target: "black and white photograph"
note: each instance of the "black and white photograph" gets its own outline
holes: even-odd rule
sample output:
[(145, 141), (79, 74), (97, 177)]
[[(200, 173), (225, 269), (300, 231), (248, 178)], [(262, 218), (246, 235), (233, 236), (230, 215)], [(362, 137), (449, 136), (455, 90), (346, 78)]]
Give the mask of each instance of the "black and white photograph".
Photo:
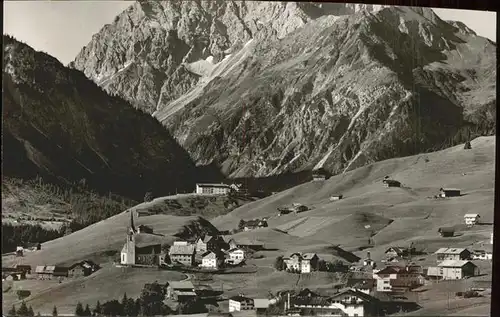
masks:
[(495, 285), (494, 253), (497, 63), (497, 14), (494, 8), (474, 7), (475, 0), (462, 7), (418, 6), (416, 1), (400, 4), (331, 2), (215, 0), (124, 1), (50, 0), (6, 1), (3, 5), (2, 178), (2, 317), (67, 316), (137, 316), (228, 317), (303, 316), (357, 317), (400, 316), (495, 316), (494, 305), (500, 291)]

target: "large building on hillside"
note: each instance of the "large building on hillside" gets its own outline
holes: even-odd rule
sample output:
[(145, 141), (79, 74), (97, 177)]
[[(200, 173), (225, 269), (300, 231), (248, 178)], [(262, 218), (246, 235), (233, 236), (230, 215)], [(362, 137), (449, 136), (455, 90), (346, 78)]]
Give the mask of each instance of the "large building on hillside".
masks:
[(231, 186), (226, 184), (221, 183), (219, 184), (196, 184), (196, 194), (201, 195), (228, 195), (232, 190)]
[(140, 236), (134, 225), (133, 216), (133, 211), (130, 211), (130, 227), (128, 228), (127, 239), (121, 251), (120, 263), (123, 265), (145, 265), (152, 266), (159, 265), (160, 260), (160, 256), (162, 252), (161, 248), (161, 244), (157, 243), (149, 243), (141, 241)]

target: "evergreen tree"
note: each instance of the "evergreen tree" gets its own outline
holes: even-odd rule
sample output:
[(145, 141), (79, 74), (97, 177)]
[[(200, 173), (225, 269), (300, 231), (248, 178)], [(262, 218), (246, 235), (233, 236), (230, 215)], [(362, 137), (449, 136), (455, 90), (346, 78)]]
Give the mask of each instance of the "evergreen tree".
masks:
[(15, 316), (16, 314), (16, 309), (14, 304), (10, 310), (9, 309), (8, 315), (11, 316)]
[(32, 307), (30, 306), (28, 311), (28, 315), (31, 317), (33, 317), (35, 315)]
[(99, 301), (97, 301), (96, 308), (95, 306), (94, 313), (96, 316), (101, 314), (102, 312), (102, 310), (101, 305)]
[(84, 312), (84, 316), (88, 317), (92, 315), (88, 304), (86, 304)]
[(29, 315), (29, 311), (27, 306), (26, 305), (24, 301), (21, 304), (20, 308), (17, 311), (17, 315), (20, 316), (27, 316)]
[(54, 317), (58, 316), (58, 314), (56, 306), (53, 307), (52, 316), (54, 316)]
[(84, 312), (82, 304), (79, 301), (76, 306), (75, 313), (76, 316), (83, 316), (84, 314)]

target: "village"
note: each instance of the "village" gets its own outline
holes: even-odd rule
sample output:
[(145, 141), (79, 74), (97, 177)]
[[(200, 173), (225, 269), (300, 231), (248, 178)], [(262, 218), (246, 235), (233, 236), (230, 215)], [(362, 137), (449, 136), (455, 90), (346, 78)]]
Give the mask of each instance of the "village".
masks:
[[(320, 271), (340, 274), (345, 282), (335, 285), (326, 295), (320, 290), (303, 289), (283, 290), (265, 297), (245, 296), (245, 289), (241, 289), (238, 293), (226, 294), (223, 289), (209, 299), (226, 303), (222, 311), (233, 314), (241, 312), (269, 315), (297, 316), (304, 315), (351, 316), (379, 316), (420, 309), (418, 300), (412, 300), (408, 294), (417, 294), (423, 287), (448, 280), (463, 280), (481, 276), (480, 262), (492, 262), (493, 231), (490, 239), (479, 248), (469, 249), (452, 245), (434, 250), (418, 250), (412, 246), (392, 246), (385, 251), (382, 259), (375, 261), (368, 250), (356, 263), (341, 261), (325, 261), (318, 253), (284, 250), (275, 260), (272, 269), (285, 272), (293, 276), (306, 276)], [(149, 243), (144, 237), (156, 235), (153, 227), (141, 224), (137, 225), (142, 217), (131, 209), (128, 228), (124, 228), (124, 244), (114, 264), (116, 269), (128, 267), (184, 272), (189, 277), (183, 281), (158, 281), (165, 289), (164, 300), (169, 306), (206, 300), (206, 296), (200, 295), (206, 291), (195, 287), (195, 276), (252, 272), (252, 268), (245, 264), (259, 251), (266, 250), (266, 246), (259, 242), (239, 241), (231, 236), (238, 232), (249, 232), (268, 227), (268, 217), (252, 219), (241, 219), (237, 228), (214, 235), (192, 236), (188, 239), (179, 239), (170, 245), (163, 245), (157, 242)], [(90, 260), (84, 260), (67, 267), (42, 263), (24, 263), (11, 267), (2, 267), (2, 281), (21, 281), (26, 279), (57, 280), (62, 284), (66, 280), (87, 277), (100, 270), (100, 265)], [(246, 192), (241, 185), (211, 184), (197, 184), (194, 195), (227, 195)], [(446, 239), (455, 236), (458, 227), (467, 230), (481, 224), (480, 214), (468, 213), (463, 216), (463, 224), (449, 227), (442, 227), (434, 234)], [(273, 217), (302, 213), (312, 209), (300, 203), (278, 207)], [(455, 294), (464, 298), (476, 297), (489, 288), (479, 281), (477, 285), (473, 283), (469, 288)], [(452, 188), (440, 188), (438, 193), (430, 199), (452, 199), (461, 195), (461, 190)], [(39, 243), (17, 247), (16, 255), (20, 260), (28, 252), (40, 252), (42, 247)], [(398, 181), (387, 176), (381, 182), (384, 187), (398, 188), (404, 186)], [(329, 174), (321, 170), (313, 173), (313, 182), (322, 182), (329, 178)], [(346, 198), (341, 194), (332, 192), (330, 202), (339, 201)], [(26, 290), (18, 293), (20, 299), (29, 297), (30, 291)], [(418, 264), (422, 261), (434, 263), (428, 265)]]

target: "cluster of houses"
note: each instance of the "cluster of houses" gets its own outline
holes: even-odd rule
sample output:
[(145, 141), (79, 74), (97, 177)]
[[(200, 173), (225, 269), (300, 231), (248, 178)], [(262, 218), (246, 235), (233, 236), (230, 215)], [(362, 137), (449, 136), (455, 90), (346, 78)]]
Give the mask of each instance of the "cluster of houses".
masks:
[[(159, 242), (143, 241), (141, 233), (152, 234), (152, 229), (148, 227), (147, 232), (144, 226), (135, 227), (133, 212), (130, 212), (130, 224), (127, 235), (126, 241), (121, 251), (120, 260), (120, 265), (135, 266), (149, 266), (176, 265), (188, 267), (198, 267), (217, 270), (226, 265), (237, 265), (244, 261), (249, 251), (261, 249), (263, 246), (256, 243), (237, 243), (234, 239), (221, 236), (215, 236), (205, 235), (197, 238), (194, 242), (186, 241), (175, 241), (166, 253)], [(245, 221), (243, 230), (248, 231), (256, 228), (267, 227), (267, 221), (262, 219)]]
[(306, 206), (300, 203), (293, 203), (290, 205), (282, 206), (277, 208), (278, 212), (279, 210), (278, 216), (286, 215), (287, 214), (294, 213), (296, 214), (310, 210), (309, 207)]
[(434, 279), (453, 280), (466, 278), (479, 275), (479, 268), (469, 259), (472, 259), (472, 253), (468, 250), (464, 248), (441, 248), (434, 253), (437, 255), (437, 266), (430, 266), (427, 270), (427, 276)]
[(100, 269), (100, 266), (92, 261), (88, 260), (83, 260), (85, 261), (78, 262), (68, 267), (62, 266), (50, 265), (36, 266), (33, 272), (31, 265), (17, 265), (11, 268), (2, 268), (2, 280), (24, 280), (30, 275), (34, 275), (35, 278), (42, 280), (47, 280), (67, 278), (75, 278), (88, 276)]
[(268, 225), (267, 218), (262, 218), (262, 219), (242, 220), (241, 221), (239, 226), (244, 230), (242, 231), (249, 231), (261, 228), (265, 228), (269, 226)]
[(41, 250), (41, 243), (26, 243), (25, 245), (16, 247), (16, 256), (20, 257), (24, 256), (24, 253), (29, 252), (33, 252)]

